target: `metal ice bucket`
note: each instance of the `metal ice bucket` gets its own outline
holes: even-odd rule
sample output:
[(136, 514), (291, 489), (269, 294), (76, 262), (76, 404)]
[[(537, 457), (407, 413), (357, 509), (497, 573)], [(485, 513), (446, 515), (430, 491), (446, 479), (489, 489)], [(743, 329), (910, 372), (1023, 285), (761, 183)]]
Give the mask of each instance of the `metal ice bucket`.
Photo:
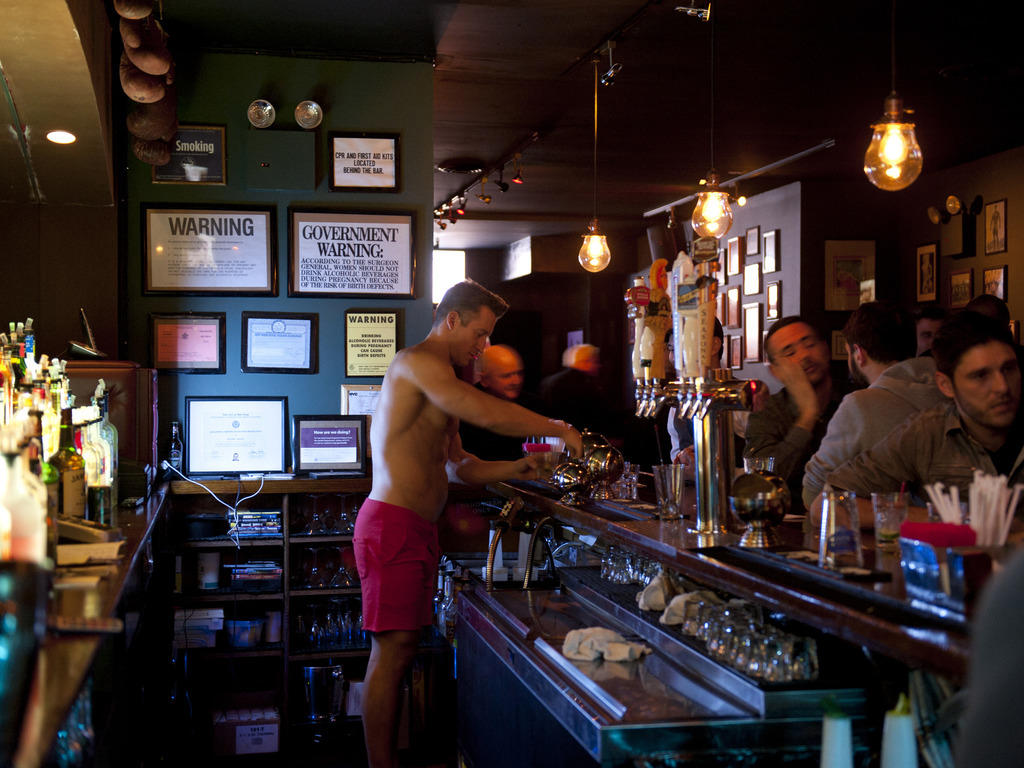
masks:
[(312, 721), (334, 721), (342, 714), (345, 694), (345, 680), (342, 665), (337, 665), (304, 666), (304, 688), (308, 719)]

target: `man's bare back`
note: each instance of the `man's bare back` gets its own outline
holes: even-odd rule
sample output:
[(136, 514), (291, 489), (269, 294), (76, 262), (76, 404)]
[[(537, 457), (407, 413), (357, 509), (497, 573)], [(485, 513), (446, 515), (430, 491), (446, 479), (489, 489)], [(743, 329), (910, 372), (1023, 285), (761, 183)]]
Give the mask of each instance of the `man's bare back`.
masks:
[(449, 477), (454, 475), (463, 482), (477, 483), (533, 475), (533, 465), (525, 460), (514, 462), (481, 462), (463, 451), (457, 433), (459, 418), (505, 435), (552, 435), (564, 438), (569, 449), (579, 455), (579, 435), (571, 426), (545, 418), (513, 403), (490, 396), (456, 377), (453, 365), (466, 365), (482, 351), (497, 319), (491, 310), (483, 307), (465, 324), (454, 314), (449, 326), (433, 330), (424, 341), (398, 353), (386, 372), (371, 429), (371, 443), (373, 459), (373, 487), (369, 497), (412, 510), (427, 520), (436, 521), (444, 508)]

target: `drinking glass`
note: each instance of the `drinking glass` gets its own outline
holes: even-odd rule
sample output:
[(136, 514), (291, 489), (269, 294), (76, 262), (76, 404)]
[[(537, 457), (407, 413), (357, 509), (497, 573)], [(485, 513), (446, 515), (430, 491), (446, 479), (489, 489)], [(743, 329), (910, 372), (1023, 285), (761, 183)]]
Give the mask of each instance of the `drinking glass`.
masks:
[(660, 520), (675, 521), (681, 519), (685, 484), (685, 471), (683, 466), (678, 464), (664, 464), (652, 466)]
[(890, 551), (897, 549), (901, 526), (907, 516), (907, 503), (905, 494), (898, 492), (875, 492), (871, 494), (875, 523), (875, 536), (876, 546), (879, 550)]
[(823, 495), (819, 536), (819, 551), (818, 566), (833, 569), (845, 567), (863, 567), (863, 554), (861, 550), (859, 516), (856, 498), (853, 493), (830, 490)]

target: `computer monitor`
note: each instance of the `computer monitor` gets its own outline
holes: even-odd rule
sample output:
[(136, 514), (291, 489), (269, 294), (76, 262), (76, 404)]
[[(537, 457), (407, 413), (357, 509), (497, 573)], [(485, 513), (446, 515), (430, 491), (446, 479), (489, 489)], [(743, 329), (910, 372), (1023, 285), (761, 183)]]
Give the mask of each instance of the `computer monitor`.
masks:
[(295, 474), (309, 473), (323, 475), (366, 476), (367, 419), (366, 415), (294, 415), (292, 425), (292, 449)]
[(185, 433), (185, 471), (188, 476), (231, 476), (251, 474), (284, 473), (287, 466), (287, 398), (275, 396), (186, 396)]

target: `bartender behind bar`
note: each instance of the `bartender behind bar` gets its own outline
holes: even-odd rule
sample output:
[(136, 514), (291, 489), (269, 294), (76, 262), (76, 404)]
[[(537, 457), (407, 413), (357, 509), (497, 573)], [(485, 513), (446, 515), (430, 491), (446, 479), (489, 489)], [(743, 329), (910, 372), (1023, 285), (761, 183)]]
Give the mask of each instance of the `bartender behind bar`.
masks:
[[(523, 360), (516, 350), (508, 345), (489, 345), (476, 360), (476, 371), (479, 377), (477, 388), (487, 394), (515, 403), (533, 411), (543, 413), (539, 399), (532, 395), (523, 393), (525, 372)], [(498, 434), (465, 421), (460, 421), (459, 430), (463, 449), (483, 460), (515, 460), (523, 457), (522, 438)]]

